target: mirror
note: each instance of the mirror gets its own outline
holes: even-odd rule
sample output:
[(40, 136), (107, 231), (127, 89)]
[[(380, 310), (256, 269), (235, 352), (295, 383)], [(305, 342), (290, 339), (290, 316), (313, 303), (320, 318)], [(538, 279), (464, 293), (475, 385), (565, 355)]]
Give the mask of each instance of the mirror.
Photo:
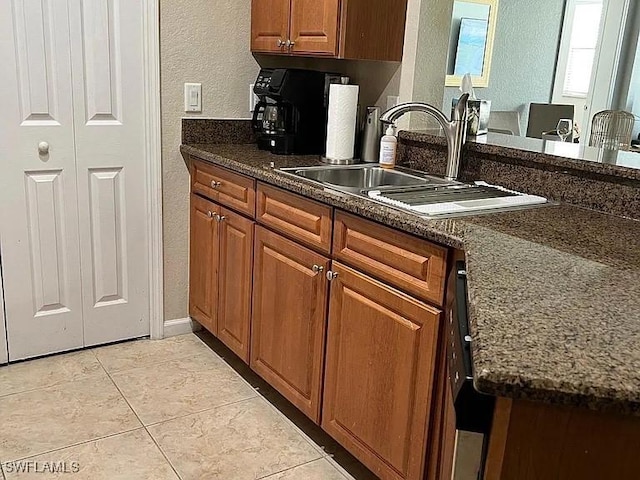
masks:
[[(491, 101), (488, 131), (508, 135), (560, 141), (562, 137), (552, 138), (560, 119), (572, 119), (574, 133), (566, 137), (566, 141), (589, 145), (594, 117), (604, 110), (623, 110), (635, 115), (631, 140), (635, 140), (640, 133), (640, 3), (633, 0), (506, 0), (500, 2), (487, 0), (429, 0), (421, 11), (418, 19), (420, 36), (416, 44), (416, 56), (407, 98), (440, 106), (444, 112), (450, 112), (452, 101), (460, 96), (458, 73), (482, 66), (482, 75), (472, 78), (477, 99)], [(483, 22), (487, 22), (484, 55), (482, 59), (483, 27)], [(478, 21), (464, 26), (466, 18)], [(480, 57), (470, 57), (472, 51), (480, 52)], [(418, 122), (410, 128), (421, 128)], [(466, 65), (456, 71), (456, 65)]]
[(445, 86), (460, 86), (462, 78), (466, 73), (470, 73), (475, 87), (487, 87), (489, 82), (498, 9), (498, 0), (455, 0), (453, 7), (449, 43)]

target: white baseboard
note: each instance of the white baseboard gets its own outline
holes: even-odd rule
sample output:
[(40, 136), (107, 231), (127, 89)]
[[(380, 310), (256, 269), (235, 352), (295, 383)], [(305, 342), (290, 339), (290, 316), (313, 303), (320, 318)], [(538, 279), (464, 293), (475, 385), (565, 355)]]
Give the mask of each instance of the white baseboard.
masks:
[(170, 320), (164, 322), (164, 328), (163, 337), (165, 338), (180, 335), (191, 333), (200, 329), (201, 327), (197, 322), (193, 321), (189, 316), (185, 318)]

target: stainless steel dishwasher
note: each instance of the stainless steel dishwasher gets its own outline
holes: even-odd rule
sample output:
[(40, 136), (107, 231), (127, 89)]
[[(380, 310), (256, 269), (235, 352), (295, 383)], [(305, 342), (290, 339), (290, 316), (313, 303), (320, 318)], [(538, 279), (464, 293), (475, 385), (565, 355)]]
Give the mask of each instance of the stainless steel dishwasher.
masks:
[(496, 398), (478, 392), (473, 385), (473, 374), (472, 353), (467, 310), (467, 279), (465, 263), (461, 261), (455, 263), (455, 268), (450, 277), (449, 292), (455, 292), (454, 297), (448, 303), (446, 312), (448, 340), (447, 350), (449, 383), (452, 389), (456, 416), (456, 441), (452, 476), (452, 480), (484, 480), (485, 463), (488, 447), (488, 441)]

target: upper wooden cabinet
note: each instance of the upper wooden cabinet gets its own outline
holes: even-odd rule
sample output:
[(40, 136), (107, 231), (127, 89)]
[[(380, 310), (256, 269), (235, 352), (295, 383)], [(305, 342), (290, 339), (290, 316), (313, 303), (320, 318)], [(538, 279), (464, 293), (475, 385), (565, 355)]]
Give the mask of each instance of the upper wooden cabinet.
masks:
[(289, 28), (290, 6), (291, 0), (252, 0), (252, 21), (251, 25), (252, 45), (252, 51), (267, 52), (273, 52), (278, 53), (284, 50), (284, 42), (288, 39)]
[(254, 53), (273, 53), (289, 55), (332, 57), (346, 59), (359, 59), (393, 61), (401, 61), (403, 48), (407, 5), (407, 0), (252, 0), (252, 33), (251, 48)]

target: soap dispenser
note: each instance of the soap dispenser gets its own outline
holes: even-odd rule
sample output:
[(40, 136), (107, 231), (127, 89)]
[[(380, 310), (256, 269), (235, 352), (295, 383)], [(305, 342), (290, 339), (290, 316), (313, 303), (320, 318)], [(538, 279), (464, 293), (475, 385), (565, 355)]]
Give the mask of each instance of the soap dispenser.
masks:
[(395, 135), (395, 127), (391, 124), (387, 129), (385, 135), (381, 138), (380, 147), (380, 157), (379, 162), (381, 167), (386, 168), (394, 168), (396, 163), (397, 143), (397, 139)]

